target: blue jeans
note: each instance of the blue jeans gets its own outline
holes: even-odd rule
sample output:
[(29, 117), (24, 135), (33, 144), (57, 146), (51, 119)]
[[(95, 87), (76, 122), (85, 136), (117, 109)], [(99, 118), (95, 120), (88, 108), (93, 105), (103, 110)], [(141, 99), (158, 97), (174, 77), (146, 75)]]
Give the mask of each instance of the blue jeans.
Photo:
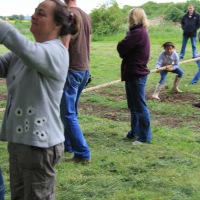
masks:
[(67, 151), (73, 153), (75, 158), (83, 159), (87, 159), (90, 158), (90, 150), (88, 145), (83, 135), (78, 119), (78, 106), (79, 100), (81, 93), (85, 86), (89, 78), (90, 74), (88, 70), (84, 71), (69, 71), (68, 74), (64, 88), (63, 95), (61, 101), (60, 109), (61, 115), (61, 119), (63, 123), (64, 127), (65, 141), (65, 151)]
[(137, 140), (141, 142), (150, 142), (151, 140), (151, 131), (150, 118), (150, 114), (146, 103), (145, 94), (145, 88), (146, 84), (147, 76), (131, 81), (125, 81), (125, 87), (126, 91), (128, 108), (130, 109), (131, 119), (131, 130), (128, 132), (127, 137), (131, 138), (132, 136), (136, 137), (136, 141)]
[(180, 54), (180, 58), (184, 58), (186, 45), (189, 38), (190, 38), (192, 46), (192, 50), (193, 58), (195, 58), (196, 54), (196, 37), (183, 36), (182, 42), (182, 46)]
[[(166, 81), (166, 79), (168, 72), (167, 70), (163, 70), (160, 72), (161, 78), (159, 82), (160, 84), (164, 84)], [(184, 72), (181, 68), (177, 68), (174, 70), (170, 72), (173, 73), (177, 74), (177, 77), (182, 78), (182, 77), (184, 73)]]
[(192, 84), (196, 84), (200, 78), (200, 61), (195, 62), (197, 63), (198, 69), (197, 73), (196, 73), (190, 83)]
[(3, 178), (1, 170), (1, 167), (0, 169), (0, 200), (4, 200), (4, 191), (5, 193), (4, 189), (4, 185)]

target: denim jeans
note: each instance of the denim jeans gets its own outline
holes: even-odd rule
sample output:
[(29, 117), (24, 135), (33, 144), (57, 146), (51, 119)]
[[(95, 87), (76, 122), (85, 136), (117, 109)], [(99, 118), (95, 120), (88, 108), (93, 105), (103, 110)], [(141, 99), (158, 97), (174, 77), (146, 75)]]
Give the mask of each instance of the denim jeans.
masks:
[[(167, 70), (163, 70), (160, 72), (161, 78), (159, 82), (160, 84), (164, 84), (166, 81), (166, 79), (168, 72)], [(177, 74), (177, 77), (182, 78), (182, 77), (184, 73), (184, 72), (181, 68), (177, 68), (174, 70), (170, 72), (173, 73)]]
[(151, 131), (150, 118), (150, 114), (146, 103), (145, 94), (145, 88), (146, 84), (147, 76), (134, 80), (130, 81), (125, 81), (125, 87), (126, 91), (128, 108), (130, 109), (131, 119), (131, 130), (128, 132), (127, 137), (132, 138), (130, 137), (135, 136), (137, 141), (144, 142), (150, 142), (151, 140)]
[(192, 84), (196, 84), (200, 78), (200, 61), (195, 62), (197, 63), (198, 70), (196, 74), (194, 76), (190, 83)]
[(64, 88), (63, 95), (61, 101), (60, 109), (61, 115), (61, 119), (63, 123), (64, 127), (65, 141), (65, 151), (67, 151), (73, 153), (75, 158), (86, 159), (90, 158), (90, 150), (88, 145), (83, 135), (78, 119), (78, 106), (79, 100), (81, 93), (85, 86), (89, 78), (90, 74), (88, 70), (84, 71), (69, 71), (68, 74)]
[(193, 58), (195, 58), (196, 54), (196, 37), (183, 36), (182, 42), (182, 46), (180, 54), (180, 58), (184, 58), (186, 45), (189, 38), (190, 38), (192, 46), (192, 50)]
[(0, 200), (4, 200), (4, 191), (5, 193), (4, 189), (4, 185), (3, 178), (1, 170), (1, 167), (0, 169)]

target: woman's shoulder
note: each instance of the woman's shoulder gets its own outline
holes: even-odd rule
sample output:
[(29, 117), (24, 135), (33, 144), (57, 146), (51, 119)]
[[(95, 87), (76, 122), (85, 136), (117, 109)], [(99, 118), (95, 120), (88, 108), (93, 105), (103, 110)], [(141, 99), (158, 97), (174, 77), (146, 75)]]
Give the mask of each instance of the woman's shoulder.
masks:
[(141, 26), (139, 27), (134, 28), (136, 29), (131, 29), (130, 32), (130, 36), (137, 37), (137, 38), (140, 37), (138, 38), (144, 37), (148, 38), (148, 32), (146, 28)]

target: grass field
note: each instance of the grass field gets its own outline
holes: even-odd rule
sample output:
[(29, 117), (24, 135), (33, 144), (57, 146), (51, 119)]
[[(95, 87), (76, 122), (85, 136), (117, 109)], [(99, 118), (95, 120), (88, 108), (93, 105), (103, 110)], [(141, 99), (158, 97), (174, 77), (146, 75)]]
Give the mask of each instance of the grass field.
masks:
[[(82, 95), (79, 107), (79, 118), (82, 129), (91, 149), (92, 159), (92, 163), (84, 165), (71, 163), (65, 163), (63, 159), (56, 167), (57, 177), (56, 199), (59, 200), (200, 200), (200, 183), (199, 179), (200, 175), (200, 127), (199, 123), (200, 119), (200, 109), (193, 107), (192, 103), (200, 99), (200, 82), (196, 85), (189, 85), (189, 82), (197, 70), (196, 63), (190, 63), (185, 65), (181, 65), (185, 73), (179, 88), (184, 92), (181, 94), (172, 93), (171, 89), (174, 78), (174, 74), (169, 73), (167, 79), (166, 86), (161, 95), (161, 101), (157, 102), (151, 99), (152, 93), (159, 79), (159, 74), (155, 73), (149, 75), (146, 88), (147, 94), (147, 103), (151, 114), (152, 132), (152, 143), (133, 148), (130, 142), (125, 142), (120, 139), (129, 131), (130, 124), (124, 89), (124, 82), (91, 92), (84, 93)], [(100, 41), (93, 42), (91, 48), (91, 73), (94, 78), (88, 87), (94, 86), (120, 79), (120, 59), (116, 51), (117, 42), (123, 38), (125, 34), (119, 34), (112, 37), (104, 38)], [(161, 45), (167, 41), (172, 41), (175, 45), (178, 53), (181, 47), (182, 32), (179, 26), (167, 23), (154, 27), (150, 27), (149, 33), (151, 42), (151, 57), (148, 65), (150, 69), (154, 69), (155, 62), (159, 54), (162, 50)], [(0, 142), (0, 164), (2, 168), (5, 181), (6, 191), (6, 200), (10, 199), (8, 168), (8, 155), (6, 147), (6, 143)], [(185, 60), (191, 59), (192, 55), (191, 50), (191, 44), (189, 40), (188, 42)], [(2, 83), (0, 88), (1, 94), (5, 94), (5, 85)], [(0, 106), (5, 107), (5, 95), (3, 95)], [(7, 50), (0, 45), (0, 54)], [(1, 111), (0, 116), (1, 121), (3, 113)], [(199, 50), (199, 44), (197, 44), (197, 50)], [(69, 153), (64, 156), (72, 156)]]

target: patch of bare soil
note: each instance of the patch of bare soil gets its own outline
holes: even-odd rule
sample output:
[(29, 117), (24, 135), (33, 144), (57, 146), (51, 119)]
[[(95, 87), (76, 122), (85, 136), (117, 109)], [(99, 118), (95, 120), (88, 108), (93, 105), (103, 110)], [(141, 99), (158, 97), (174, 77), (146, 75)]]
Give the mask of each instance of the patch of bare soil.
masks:
[[(79, 111), (82, 113), (91, 115), (95, 115), (99, 117), (104, 118), (111, 120), (118, 121), (128, 121), (130, 117), (130, 114), (128, 108), (126, 109), (117, 109), (109, 107), (103, 107), (91, 102), (80, 102), (79, 107)], [(177, 117), (173, 117), (170, 115), (164, 115), (160, 113), (151, 113), (151, 109), (150, 108), (150, 113), (152, 117), (151, 119), (153, 123), (159, 125), (166, 124), (171, 127), (178, 127), (182, 126), (183, 123), (191, 122), (198, 119), (194, 118), (196, 117), (183, 117), (185, 118)], [(161, 100), (159, 101), (164, 102), (173, 102), (174, 106), (182, 104), (186, 104), (184, 105), (190, 104), (190, 105), (195, 102), (197, 98), (197, 94), (192, 93), (188, 92), (184, 93), (168, 93), (163, 91), (160, 95)], [(112, 93), (107, 93), (104, 91), (98, 91), (99, 96), (106, 96), (106, 97), (110, 96), (119, 100), (126, 100), (126, 97), (125, 92), (122, 88), (114, 87), (113, 90), (115, 91), (119, 91), (119, 93), (115, 92), (114, 94)], [(153, 90), (147, 90), (146, 93), (146, 97), (147, 101), (152, 99)], [(195, 125), (195, 129), (197, 128)]]
[[(129, 121), (130, 115), (129, 110), (128, 108), (122, 109), (118, 109), (110, 107), (103, 107), (91, 102), (80, 102), (79, 105), (79, 112), (86, 114), (93, 115), (95, 115), (101, 118), (105, 118), (110, 120), (119, 121)], [(195, 118), (195, 116), (191, 117), (185, 117), (183, 118), (179, 117), (175, 118), (169, 115), (164, 115), (160, 113), (155, 113), (155, 111), (151, 111), (151, 107), (150, 109), (151, 119), (153, 123), (159, 125), (166, 124), (171, 127), (179, 127), (184, 123), (191, 122), (198, 119)], [(160, 95), (161, 100), (159, 101), (164, 102), (173, 102), (174, 106), (182, 104), (186, 104), (184, 105), (190, 104), (190, 105), (195, 102), (197, 98), (197, 94), (191, 93), (192, 92), (178, 93), (168, 93), (163, 91)], [(99, 96), (103, 96), (110, 97), (114, 98), (120, 101), (122, 100), (126, 100), (126, 97), (125, 92), (123, 88), (115, 87), (113, 87), (113, 93), (109, 93), (104, 90), (97, 91)], [(147, 101), (152, 99), (153, 90), (151, 90), (147, 89), (146, 93), (146, 97)], [(6, 100), (6, 96), (7, 96), (6, 92), (1, 92), (0, 95), (0, 100)], [(1, 79), (0, 80), (0, 85), (4, 85), (5, 84), (5, 80)], [(195, 125), (194, 129), (200, 128), (200, 124), (198, 128), (197, 126), (199, 125)], [(3, 108), (2, 111), (4, 110)]]

